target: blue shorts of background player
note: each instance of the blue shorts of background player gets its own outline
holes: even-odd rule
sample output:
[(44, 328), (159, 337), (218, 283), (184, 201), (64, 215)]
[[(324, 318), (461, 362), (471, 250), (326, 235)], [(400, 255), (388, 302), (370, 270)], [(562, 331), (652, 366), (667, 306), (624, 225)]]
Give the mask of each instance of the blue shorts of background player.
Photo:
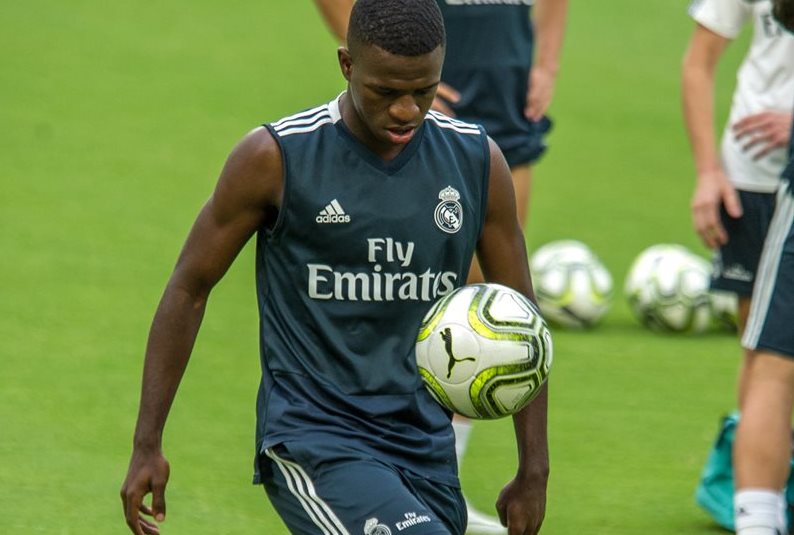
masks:
[(719, 247), (714, 256), (711, 288), (735, 293), (739, 296), (749, 298), (752, 294), (760, 257), (775, 207), (775, 194), (737, 190), (742, 206), (742, 217), (732, 218), (722, 206), (720, 213), (721, 221), (729, 238), (727, 242)]
[(764, 350), (776, 354), (794, 358), (794, 278), (794, 195), (791, 182), (783, 181), (777, 196), (777, 208), (771, 224), (764, 251), (758, 268), (759, 278), (754, 288), (753, 301), (747, 327), (742, 341), (744, 346), (754, 350)]
[(268, 449), (259, 459), (261, 479), (269, 498), (292, 534), (304, 535), (389, 535), (405, 531), (413, 535), (456, 535), (464, 533), (466, 522), (466, 506), (460, 489), (421, 477), (409, 471), (357, 452), (348, 457), (316, 463), (302, 458), (311, 452), (301, 450), (300, 444), (289, 444)]

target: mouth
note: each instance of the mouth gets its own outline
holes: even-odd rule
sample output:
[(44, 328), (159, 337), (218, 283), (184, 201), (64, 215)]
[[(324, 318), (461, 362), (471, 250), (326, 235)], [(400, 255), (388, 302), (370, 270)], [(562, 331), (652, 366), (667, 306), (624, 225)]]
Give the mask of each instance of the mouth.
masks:
[(416, 131), (416, 127), (410, 126), (405, 127), (394, 127), (386, 129), (391, 142), (397, 144), (403, 144), (407, 143), (411, 140), (414, 135)]

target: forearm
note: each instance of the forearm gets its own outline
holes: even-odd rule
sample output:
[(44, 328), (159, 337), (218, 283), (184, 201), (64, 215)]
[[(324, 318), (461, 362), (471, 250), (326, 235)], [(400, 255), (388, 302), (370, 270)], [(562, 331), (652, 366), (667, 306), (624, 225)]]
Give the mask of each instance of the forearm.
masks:
[(341, 44), (346, 42), (348, 23), (354, 0), (314, 0), (317, 6), (329, 28)]
[(542, 69), (555, 76), (559, 69), (560, 56), (564, 38), (568, 0), (538, 0), (533, 9), (533, 16), (535, 36), (535, 49), (534, 68)]
[(700, 65), (694, 64), (689, 60), (685, 60), (682, 79), (682, 102), (684, 119), (696, 169), (698, 176), (721, 168), (720, 159), (718, 154), (714, 121), (714, 70)]
[(548, 380), (536, 398), (526, 407), (513, 416), (516, 437), (518, 448), (518, 471), (516, 479), (525, 481), (544, 482), (548, 479), (549, 469), (548, 443), (547, 432), (548, 388)]
[(178, 387), (187, 365), (205, 309), (206, 297), (196, 295), (179, 287), (172, 281), (168, 286), (159, 305), (150, 330), (145, 359), (139, 411), (134, 440), (135, 448), (159, 449), (166, 419)]

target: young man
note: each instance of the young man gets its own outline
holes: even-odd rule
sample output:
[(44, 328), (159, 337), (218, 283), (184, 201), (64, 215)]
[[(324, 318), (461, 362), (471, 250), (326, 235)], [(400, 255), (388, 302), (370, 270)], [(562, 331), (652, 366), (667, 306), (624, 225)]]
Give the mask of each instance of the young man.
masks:
[[(791, 419), (794, 408), (794, 334), (792, 312), (794, 308), (794, 185), (794, 137), (790, 142), (790, 159), (779, 188), (775, 212), (764, 247), (747, 326), (742, 342), (753, 356), (752, 366), (748, 373), (742, 417), (739, 423), (733, 455), (736, 474), (736, 488), (734, 503), (737, 535), (782, 535), (787, 533), (785, 496), (783, 490), (790, 466), (791, 450)], [(794, 0), (774, 0), (773, 14), (789, 32), (794, 32)]]
[[(761, 250), (774, 209), (775, 193), (784, 164), (792, 115), (790, 106), (794, 95), (794, 37), (786, 34), (772, 18), (770, 0), (751, 3), (744, 0), (702, 0), (691, 4), (690, 14), (697, 23), (684, 58), (682, 84), (683, 110), (695, 162), (697, 181), (692, 200), (692, 213), (694, 226), (705, 245), (715, 249), (713, 288), (738, 294), (738, 329), (741, 335), (745, 327)], [(715, 71), (725, 49), (747, 24), (753, 24), (754, 35), (745, 59), (739, 70), (729, 119), (718, 151), (714, 126)], [(721, 525), (732, 527), (732, 505), (711, 488), (707, 479), (698, 486), (696, 501)], [(712, 450), (704, 473), (732, 475), (732, 469), (729, 456)], [(738, 379), (738, 405), (740, 410), (745, 396), (747, 377), (752, 365), (753, 354), (745, 349)]]
[[(478, 127), (428, 112), (438, 86), (444, 54), (444, 26), (435, 0), (360, 0), (351, 13), (348, 47), (339, 49), (337, 56), (348, 90), (329, 103), (251, 131), (230, 154), (213, 195), (196, 219), (155, 316), (146, 353), (141, 402), (130, 467), (121, 492), (127, 524), (134, 534), (159, 533), (157, 522), (164, 520), (168, 465), (160, 445), (167, 414), (188, 360), (209, 294), (252, 234), (257, 234), (257, 285), (261, 322), (262, 379), (257, 405), (256, 480), (262, 482), (272, 503), (293, 534), (381, 534), (409, 529), (413, 535), (463, 534), (466, 522), (465, 505), (459, 490), (450, 417), (429, 395), (416, 373), (413, 347), (420, 320), (435, 299), (464, 283), (475, 248), (487, 278), (533, 297), (523, 238), (517, 219), (509, 169), (496, 145)], [(537, 399), (514, 417), (519, 454), (518, 473), (500, 494), (498, 509), (511, 534), (537, 534), (544, 516), (548, 461), (546, 426), (546, 387)], [(441, 203), (456, 203), (462, 216), (452, 225), (433, 216)], [(142, 502), (147, 493), (153, 493), (151, 507)]]
[[(526, 219), (530, 201), (531, 167), (546, 150), (544, 138), (552, 123), (545, 115), (553, 96), (564, 32), (568, 0), (539, 0), (534, 3), (532, 20), (530, 16), (531, 0), (515, 2), (467, 2), (437, 0), (445, 22), (448, 43), (442, 77), (432, 108), (453, 117), (482, 125), (503, 152), (510, 167), (515, 192), (518, 218), (523, 226)], [(327, 23), (342, 44), (346, 41), (348, 16), (355, 0), (315, 0)], [(504, 529), (498, 521), (469, 506), (469, 535), (504, 534)], [(458, 463), (463, 460), (472, 426), (468, 419), (456, 415), (454, 423)], [(469, 275), (468, 283), (480, 282), (484, 279), (476, 261)]]

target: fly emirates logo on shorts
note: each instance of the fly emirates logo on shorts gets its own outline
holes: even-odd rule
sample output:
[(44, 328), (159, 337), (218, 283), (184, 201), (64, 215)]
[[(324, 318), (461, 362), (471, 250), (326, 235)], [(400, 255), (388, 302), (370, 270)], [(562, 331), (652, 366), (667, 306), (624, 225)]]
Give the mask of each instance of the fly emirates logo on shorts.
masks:
[(451, 292), (456, 286), (458, 275), (451, 271), (435, 272), (428, 268), (421, 272), (411, 270), (415, 246), (415, 242), (402, 242), (389, 238), (367, 238), (367, 261), (372, 269), (362, 272), (342, 272), (329, 265), (316, 263), (307, 264), (308, 274), (308, 283), (307, 292), (310, 298), (320, 300), (379, 302), (388, 301), (434, 301), (439, 297)]

